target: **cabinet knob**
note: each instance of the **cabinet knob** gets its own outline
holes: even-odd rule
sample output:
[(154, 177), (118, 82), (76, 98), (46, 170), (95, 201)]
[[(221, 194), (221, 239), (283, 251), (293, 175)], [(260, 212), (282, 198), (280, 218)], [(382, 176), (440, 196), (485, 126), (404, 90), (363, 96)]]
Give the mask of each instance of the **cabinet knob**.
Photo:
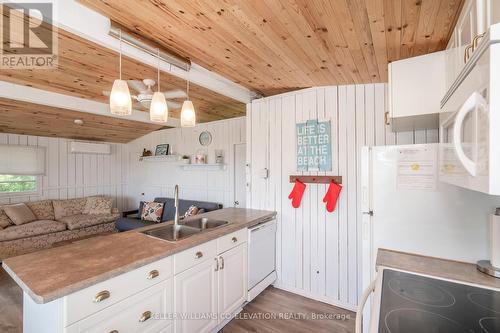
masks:
[(195, 258), (198, 259), (203, 257), (203, 253), (201, 251), (198, 251), (197, 253), (196, 251)]
[(151, 311), (147, 311), (143, 313), (139, 320), (139, 322), (144, 322), (150, 319), (152, 314)]
[(106, 290), (105, 290), (96, 294), (96, 296), (94, 298), (94, 303), (98, 303), (103, 301), (109, 298), (110, 296), (110, 292)]
[(232, 242), (235, 243), (238, 241), (237, 237), (232, 237)]
[(159, 276), (160, 274), (158, 270), (153, 270), (149, 272), (147, 279), (149, 279), (150, 280), (155, 278)]

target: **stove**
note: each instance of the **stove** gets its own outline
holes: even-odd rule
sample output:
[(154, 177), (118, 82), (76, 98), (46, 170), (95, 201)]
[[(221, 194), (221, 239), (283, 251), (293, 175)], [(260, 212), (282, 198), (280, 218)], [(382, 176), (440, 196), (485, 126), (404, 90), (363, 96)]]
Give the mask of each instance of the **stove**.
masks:
[(462, 284), (388, 269), (384, 269), (383, 274), (378, 332), (385, 333), (500, 333), (500, 291), (476, 287)]

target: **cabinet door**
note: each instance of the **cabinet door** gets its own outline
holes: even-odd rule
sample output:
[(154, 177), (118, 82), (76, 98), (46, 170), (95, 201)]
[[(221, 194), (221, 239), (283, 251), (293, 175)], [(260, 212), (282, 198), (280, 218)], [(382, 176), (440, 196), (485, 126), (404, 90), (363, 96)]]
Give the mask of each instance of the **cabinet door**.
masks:
[(175, 312), (177, 316), (175, 323), (177, 333), (198, 333), (209, 332), (216, 326), (218, 321), (217, 308), (217, 267), (216, 260), (208, 260), (179, 274), (174, 277), (175, 300)]
[(458, 57), (459, 65), (458, 71), (459, 73), (465, 64), (465, 53), (468, 46), (472, 45), (473, 40), (477, 33), (477, 24), (478, 20), (477, 5), (477, 0), (468, 0), (465, 4), (460, 18), (457, 23), (456, 29), (458, 46)]
[(245, 243), (223, 253), (219, 257), (219, 293), (218, 308), (221, 318), (225, 318), (225, 316), (230, 314), (244, 303), (247, 297), (247, 243)]

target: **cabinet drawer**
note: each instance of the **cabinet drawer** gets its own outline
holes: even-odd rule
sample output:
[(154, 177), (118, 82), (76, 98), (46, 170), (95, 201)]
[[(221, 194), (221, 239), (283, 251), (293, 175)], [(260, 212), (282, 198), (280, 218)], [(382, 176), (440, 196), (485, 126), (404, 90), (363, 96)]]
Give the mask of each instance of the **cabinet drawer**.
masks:
[(117, 332), (121, 333), (126, 332), (169, 332), (172, 325), (172, 319), (166, 316), (172, 313), (173, 287), (173, 279), (171, 278), (143, 291), (78, 322), (75, 323), (67, 328), (67, 333), (78, 333)]
[(107, 280), (85, 289), (69, 295), (65, 297), (65, 304), (67, 316), (65, 321), (67, 326), (79, 320), (104, 309), (126, 298), (158, 283), (172, 276), (172, 257), (163, 259)]
[(240, 230), (224, 236), (217, 239), (217, 253), (220, 254), (245, 242), (247, 242), (248, 234), (248, 229), (245, 228)]
[(216, 256), (217, 252), (216, 248), (218, 243), (214, 240), (209, 242), (199, 245), (179, 253), (175, 255), (174, 262), (174, 267), (175, 275), (197, 264), (205, 261), (209, 259), (212, 260)]

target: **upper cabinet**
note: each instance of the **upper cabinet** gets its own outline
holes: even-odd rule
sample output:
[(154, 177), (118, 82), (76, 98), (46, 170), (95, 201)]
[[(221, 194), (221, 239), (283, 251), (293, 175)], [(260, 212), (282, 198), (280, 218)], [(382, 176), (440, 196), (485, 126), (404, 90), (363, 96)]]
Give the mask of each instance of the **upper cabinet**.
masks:
[(500, 1), (496, 0), (467, 0), (465, 3), (449, 42), (445, 51), (446, 65), (446, 90), (450, 89), (469, 59), (480, 44), (485, 32), (487, 32), (490, 25), (500, 22)]
[(408, 131), (418, 129), (437, 129), (439, 125), (439, 119), (438, 114), (440, 110), (440, 102), (445, 93), (445, 51), (434, 53), (402, 60), (393, 62), (389, 64), (389, 88), (388, 92), (389, 106), (389, 115), (391, 119), (385, 119), (390, 122), (393, 131)]

